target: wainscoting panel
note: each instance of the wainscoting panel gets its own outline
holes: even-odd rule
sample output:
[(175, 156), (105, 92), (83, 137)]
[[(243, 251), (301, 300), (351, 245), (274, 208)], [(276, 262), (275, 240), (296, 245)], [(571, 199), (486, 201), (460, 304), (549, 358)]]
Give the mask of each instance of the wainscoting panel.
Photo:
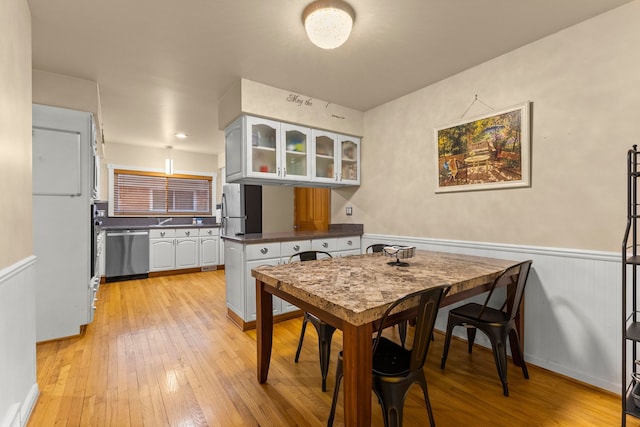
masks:
[[(362, 248), (374, 243), (394, 243), (410, 245), (420, 249), (515, 260), (533, 259), (525, 296), (525, 360), (530, 363), (612, 392), (620, 394), (621, 365), (621, 268), (620, 255), (616, 253), (458, 241), (371, 234), (364, 234)], [(445, 331), (448, 307), (441, 310), (435, 328)], [(490, 347), (488, 339), (479, 333), (476, 340), (478, 344)], [(466, 339), (464, 328), (456, 328), (456, 335)], [(484, 301), (481, 295), (477, 300)], [(438, 358), (442, 355), (429, 355)], [(511, 375), (516, 373), (510, 368)]]
[(31, 256), (0, 271), (0, 427), (16, 427), (25, 425), (36, 401), (39, 393), (36, 378), (35, 309), (35, 257)]

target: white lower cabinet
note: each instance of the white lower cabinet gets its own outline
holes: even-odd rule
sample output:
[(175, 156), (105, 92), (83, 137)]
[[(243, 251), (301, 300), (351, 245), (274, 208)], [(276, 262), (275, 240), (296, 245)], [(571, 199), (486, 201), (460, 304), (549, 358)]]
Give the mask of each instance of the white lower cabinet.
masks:
[[(276, 265), (288, 263), (290, 256), (295, 253), (310, 250), (323, 250), (330, 253), (335, 257), (360, 254), (360, 235), (346, 238), (335, 238), (291, 241), (248, 244), (226, 240), (224, 242), (224, 250), (227, 308), (234, 312), (244, 323), (256, 321), (256, 288), (255, 279), (251, 274), (251, 270), (262, 265)], [(273, 297), (273, 316), (281, 315), (298, 310), (296, 306), (277, 297)]]
[(187, 232), (190, 234), (194, 234), (194, 237), (189, 236), (176, 238), (175, 268), (177, 269), (194, 268), (199, 266), (199, 240), (197, 236), (197, 230)]
[(161, 229), (150, 229), (149, 234), (149, 272), (194, 268), (219, 264), (219, 230), (215, 228), (190, 228), (178, 229), (165, 228)]
[(168, 229), (158, 230), (152, 229), (149, 233), (149, 272), (157, 271), (170, 270), (175, 269), (175, 229)]
[(219, 249), (219, 229), (215, 228), (199, 229), (200, 255), (200, 260), (199, 265), (203, 267), (216, 266), (220, 264)]

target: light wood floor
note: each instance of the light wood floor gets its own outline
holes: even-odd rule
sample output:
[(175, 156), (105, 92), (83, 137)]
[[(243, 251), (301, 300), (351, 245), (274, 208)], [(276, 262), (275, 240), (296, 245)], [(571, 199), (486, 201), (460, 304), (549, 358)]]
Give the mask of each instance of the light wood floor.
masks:
[[(268, 384), (260, 385), (256, 379), (255, 331), (242, 332), (226, 318), (224, 272), (217, 271), (106, 284), (101, 286), (96, 317), (83, 336), (37, 345), (37, 377), (41, 394), (27, 426), (325, 426), (331, 400), (336, 351), (343, 345), (341, 332), (335, 334), (328, 392), (321, 392), (316, 338), (314, 328), (309, 329), (299, 364), (293, 362), (300, 326), (299, 318), (278, 324), (274, 327), (274, 347)], [(427, 361), (426, 371), (435, 418), (439, 426), (620, 426), (620, 404), (617, 396), (569, 380), (529, 365), (530, 380), (524, 380), (518, 367), (509, 364), (510, 397), (504, 398), (491, 353), (480, 348), (468, 356), (465, 343), (453, 340), (445, 372), (439, 369), (443, 337), (437, 333)], [(405, 426), (424, 426), (429, 422), (418, 386), (411, 389), (405, 405)], [(382, 426), (380, 406), (373, 397), (373, 425)], [(342, 425), (343, 410), (341, 403), (336, 415), (336, 425)], [(639, 427), (640, 421), (630, 418), (627, 425)]]

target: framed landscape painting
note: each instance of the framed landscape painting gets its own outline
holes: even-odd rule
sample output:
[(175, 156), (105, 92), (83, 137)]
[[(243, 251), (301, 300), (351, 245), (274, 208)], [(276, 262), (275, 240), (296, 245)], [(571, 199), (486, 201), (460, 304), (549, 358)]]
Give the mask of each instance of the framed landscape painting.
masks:
[(495, 110), (488, 114), (465, 119), (435, 129), (435, 136), (437, 147), (437, 178), (436, 193), (462, 191), (520, 187), (530, 186), (530, 102), (525, 103), (499, 110)]

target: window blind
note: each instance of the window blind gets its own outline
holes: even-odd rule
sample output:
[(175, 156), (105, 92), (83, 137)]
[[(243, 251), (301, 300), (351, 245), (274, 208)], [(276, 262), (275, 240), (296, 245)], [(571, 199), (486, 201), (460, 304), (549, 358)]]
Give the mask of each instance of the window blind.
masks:
[(113, 202), (115, 215), (122, 216), (195, 215), (212, 215), (212, 178), (205, 176), (183, 175), (167, 175), (151, 172), (123, 170), (114, 170)]

